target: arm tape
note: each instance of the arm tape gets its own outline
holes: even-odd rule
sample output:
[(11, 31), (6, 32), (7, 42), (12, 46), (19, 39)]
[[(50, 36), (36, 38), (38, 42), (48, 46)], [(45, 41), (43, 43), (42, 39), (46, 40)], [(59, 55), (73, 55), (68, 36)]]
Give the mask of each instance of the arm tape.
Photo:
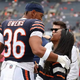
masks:
[(48, 56), (49, 57), (51, 50), (47, 49), (46, 50), (42, 58), (43, 60), (47, 60)]

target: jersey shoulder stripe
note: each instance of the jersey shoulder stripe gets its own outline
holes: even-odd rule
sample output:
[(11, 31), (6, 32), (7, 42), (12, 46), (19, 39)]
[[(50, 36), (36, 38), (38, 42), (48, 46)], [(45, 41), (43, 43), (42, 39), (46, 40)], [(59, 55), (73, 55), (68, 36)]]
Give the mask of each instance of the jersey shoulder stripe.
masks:
[(34, 30), (32, 31), (37, 30), (44, 32), (44, 26), (43, 22), (42, 22), (39, 20), (35, 21), (34, 21), (31, 26), (30, 31)]
[(31, 26), (40, 26), (44, 28), (44, 25), (40, 24), (34, 24)]
[(34, 27), (30, 29), (30, 31), (34, 29), (40, 29), (44, 31), (44, 29), (40, 27)]

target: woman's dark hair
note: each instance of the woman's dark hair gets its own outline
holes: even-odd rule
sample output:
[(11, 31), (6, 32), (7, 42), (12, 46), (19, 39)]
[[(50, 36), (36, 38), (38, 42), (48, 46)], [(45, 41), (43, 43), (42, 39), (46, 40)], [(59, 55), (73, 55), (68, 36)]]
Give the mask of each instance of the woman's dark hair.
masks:
[(54, 52), (60, 55), (67, 55), (71, 60), (71, 51), (74, 44), (74, 36), (72, 32), (68, 32), (70, 31), (66, 29), (62, 29), (61, 34), (61, 38), (57, 47)]
[(53, 23), (54, 25), (58, 25), (62, 28), (66, 28), (65, 29), (67, 28), (65, 23), (61, 21), (54, 21)]
[[(74, 44), (74, 36), (72, 32), (69, 32), (69, 30), (63, 29), (62, 28), (61, 34), (61, 38), (57, 47), (54, 51), (56, 53), (60, 55), (67, 55), (71, 60), (71, 51)], [(50, 74), (49, 68), (50, 66), (50, 62), (46, 61), (44, 67), (44, 71), (45, 73), (49, 73)]]

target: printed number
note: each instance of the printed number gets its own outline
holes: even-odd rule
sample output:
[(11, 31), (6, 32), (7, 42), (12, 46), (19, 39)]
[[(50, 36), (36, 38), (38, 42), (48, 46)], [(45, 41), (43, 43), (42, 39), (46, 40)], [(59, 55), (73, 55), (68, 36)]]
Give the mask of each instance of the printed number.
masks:
[[(19, 32), (21, 36), (26, 36), (26, 33), (24, 29), (23, 28), (19, 28), (15, 30), (14, 34), (13, 35), (12, 30), (7, 28), (7, 29), (4, 30), (4, 35), (5, 37), (7, 33), (8, 37), (9, 38), (5, 41), (5, 45), (6, 45), (8, 49), (7, 48), (7, 52), (5, 52), (4, 56), (7, 57), (9, 57), (11, 55), (11, 51), (12, 49), (13, 56), (18, 59), (23, 57), (25, 53), (25, 46), (24, 42), (20, 41), (22, 40), (17, 40)], [(21, 47), (20, 48), (19, 50), (20, 50), (18, 54), (17, 52), (17, 46)], [(11, 42), (13, 38), (12, 46), (11, 47)]]

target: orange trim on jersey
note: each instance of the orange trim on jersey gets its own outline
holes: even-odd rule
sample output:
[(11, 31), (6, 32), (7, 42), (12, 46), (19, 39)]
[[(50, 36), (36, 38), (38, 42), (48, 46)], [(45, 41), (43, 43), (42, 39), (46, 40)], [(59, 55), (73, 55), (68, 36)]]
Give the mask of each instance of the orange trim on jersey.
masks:
[(2, 31), (1, 27), (0, 30)]
[(59, 64), (59, 62), (56, 62), (51, 65)]
[(61, 75), (56, 74), (58, 75), (57, 76), (62, 78), (65, 79), (65, 77)]
[(29, 71), (25, 70), (25, 74), (26, 80), (29, 80), (28, 76), (28, 72)]
[(34, 28), (42, 29), (44, 32), (44, 29), (40, 27), (33, 27), (29, 30), (36, 29)]
[(69, 29), (69, 32), (71, 32), (71, 29)]
[(33, 26), (37, 25), (38, 27), (38, 25), (43, 27), (43, 28), (45, 27), (41, 24), (34, 24), (31, 26)]
[(44, 73), (41, 71), (39, 71), (40, 73), (48, 77), (54, 78), (54, 76), (48, 75)]

